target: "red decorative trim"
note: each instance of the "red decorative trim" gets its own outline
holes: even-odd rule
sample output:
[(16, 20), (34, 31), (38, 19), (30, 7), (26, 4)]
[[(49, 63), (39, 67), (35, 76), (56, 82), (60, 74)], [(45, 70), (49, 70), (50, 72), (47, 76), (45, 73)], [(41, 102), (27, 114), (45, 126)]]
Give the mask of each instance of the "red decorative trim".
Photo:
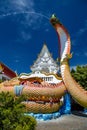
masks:
[(9, 76), (7, 77), (12, 78), (16, 77), (16, 73), (13, 71), (8, 67), (4, 64), (0, 62), (1, 67), (2, 65), (4, 75)]

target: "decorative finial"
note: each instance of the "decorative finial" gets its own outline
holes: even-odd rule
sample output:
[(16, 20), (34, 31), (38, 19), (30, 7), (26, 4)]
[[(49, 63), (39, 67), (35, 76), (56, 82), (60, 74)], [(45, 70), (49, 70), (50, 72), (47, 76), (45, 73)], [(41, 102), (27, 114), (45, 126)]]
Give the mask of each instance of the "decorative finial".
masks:
[(58, 24), (62, 25), (58, 18), (57, 18), (55, 14), (52, 14), (52, 15), (50, 19), (51, 22), (53, 26), (58, 23)]
[(56, 18), (56, 15), (54, 14), (53, 13), (51, 18), (54, 18), (52, 19)]

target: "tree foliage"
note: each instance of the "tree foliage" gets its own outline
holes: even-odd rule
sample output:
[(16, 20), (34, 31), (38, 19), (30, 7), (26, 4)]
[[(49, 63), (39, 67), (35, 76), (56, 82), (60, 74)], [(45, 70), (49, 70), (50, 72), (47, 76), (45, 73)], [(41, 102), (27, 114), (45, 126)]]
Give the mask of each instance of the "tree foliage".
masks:
[(27, 116), (24, 115), (25, 106), (21, 104), (21, 102), (23, 99), (23, 97), (20, 97), (16, 99), (15, 100), (14, 96), (9, 93), (5, 93), (4, 92), (0, 93), (0, 130), (34, 130), (36, 125), (36, 121), (33, 117)]
[(87, 90), (87, 66), (78, 66), (77, 65), (76, 70), (72, 69), (71, 72), (72, 75), (77, 82), (83, 87)]

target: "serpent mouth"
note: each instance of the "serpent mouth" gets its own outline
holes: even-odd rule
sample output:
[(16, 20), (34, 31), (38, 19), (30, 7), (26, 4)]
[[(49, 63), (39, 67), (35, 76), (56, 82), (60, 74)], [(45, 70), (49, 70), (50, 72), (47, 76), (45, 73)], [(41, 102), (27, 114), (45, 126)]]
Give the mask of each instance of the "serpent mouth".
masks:
[(50, 17), (50, 21), (53, 26), (57, 23), (61, 25), (62, 25), (58, 18), (57, 18), (55, 14), (52, 14), (51, 19)]

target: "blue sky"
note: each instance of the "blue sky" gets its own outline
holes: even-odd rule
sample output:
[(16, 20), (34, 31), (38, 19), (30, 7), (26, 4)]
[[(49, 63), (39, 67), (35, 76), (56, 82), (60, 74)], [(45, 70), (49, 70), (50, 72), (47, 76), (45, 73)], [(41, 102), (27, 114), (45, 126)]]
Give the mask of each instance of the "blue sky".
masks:
[(62, 23), (67, 29), (71, 37), (72, 47), (71, 52), (73, 52), (73, 57), (70, 62), (70, 67), (74, 67), (78, 65), (86, 65), (87, 63), (87, 1), (85, 0), (34, 0), (0, 0), (0, 61), (7, 65), (9, 67), (13, 70), (18, 72), (18, 74), (23, 73), (23, 72), (27, 73), (31, 72), (30, 70), (30, 66), (32, 66), (34, 62), (37, 58), (41, 50), (44, 43), (46, 43), (47, 46), (52, 55), (55, 60), (59, 55), (58, 44), (58, 40), (57, 35), (54, 29), (51, 25), (49, 20), (52, 14), (55, 13)]

